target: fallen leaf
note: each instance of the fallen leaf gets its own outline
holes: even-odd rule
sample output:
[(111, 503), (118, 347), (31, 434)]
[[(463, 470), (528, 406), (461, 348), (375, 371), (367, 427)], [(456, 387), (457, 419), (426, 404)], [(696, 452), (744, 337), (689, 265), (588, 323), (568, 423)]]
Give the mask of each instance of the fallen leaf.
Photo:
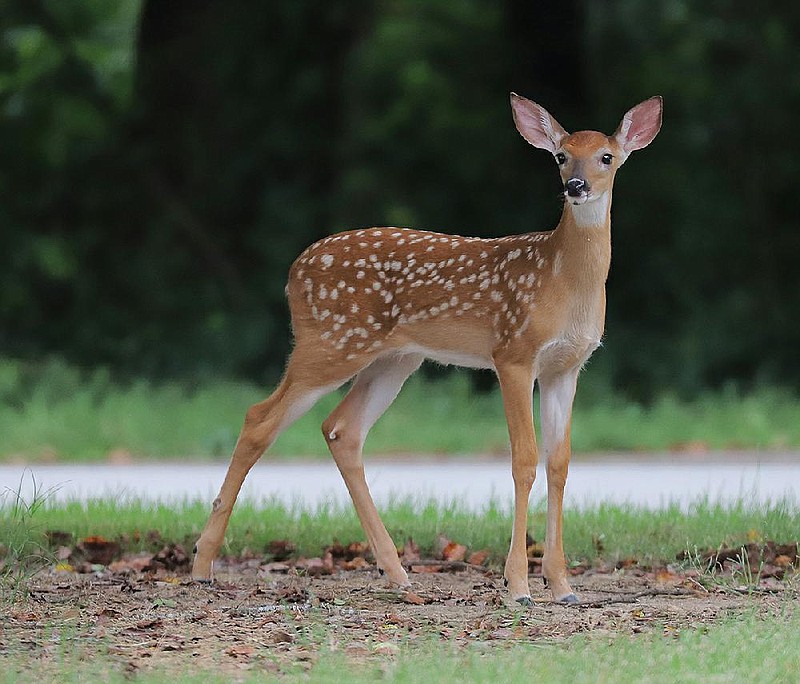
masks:
[(333, 574), (334, 570), (334, 566), (333, 557), (330, 551), (326, 551), (323, 557), (323, 565), (327, 574)]
[(114, 561), (107, 566), (109, 571), (114, 573), (137, 572), (142, 572), (151, 567), (153, 554), (144, 552), (130, 556), (126, 556), (116, 561)]
[(472, 565), (483, 565), (489, 557), (489, 551), (485, 549), (474, 552), (468, 557), (467, 562)]
[(114, 559), (120, 555), (120, 547), (119, 543), (106, 539), (101, 536), (91, 536), (81, 540), (76, 547), (84, 557), (88, 563), (106, 566), (110, 564)]
[(427, 603), (425, 599), (417, 594), (411, 591), (405, 591), (402, 596), (402, 600), (406, 603), (417, 605), (423, 605)]
[(159, 629), (163, 628), (163, 622), (160, 618), (141, 620), (125, 630), (126, 631), (145, 631)]
[(657, 583), (664, 584), (672, 584), (677, 582), (681, 579), (679, 576), (665, 569), (660, 569), (662, 570), (657, 571), (654, 578)]
[(447, 546), (452, 543), (452, 540), (441, 534), (438, 534), (433, 546), (433, 556), (438, 559), (442, 559), (444, 551)]
[(315, 558), (300, 559), (296, 562), (295, 567), (298, 570), (303, 570), (308, 577), (318, 577), (331, 574), (332, 570), (326, 566), (322, 558), (314, 557)]
[(152, 559), (152, 565), (157, 568), (162, 568), (172, 571), (183, 568), (188, 568), (190, 561), (188, 554), (180, 544), (170, 543), (162, 548)]
[(275, 630), (270, 633), (270, 641), (275, 644), (282, 643), (293, 643), (295, 639), (294, 635), (282, 630)]
[(248, 645), (236, 645), (229, 648), (225, 651), (226, 654), (234, 658), (248, 658), (252, 656), (255, 651), (255, 647)]
[(450, 542), (442, 551), (442, 559), (449, 561), (463, 561), (465, 557), (467, 549), (466, 546), (454, 542)]
[(272, 557), (273, 561), (280, 561), (285, 560), (292, 556), (296, 550), (296, 545), (292, 542), (285, 539), (273, 540), (268, 543), (266, 550), (267, 553)]
[(423, 574), (430, 574), (441, 573), (444, 569), (442, 565), (430, 564), (424, 565), (411, 565), (410, 569), (412, 573)]
[(366, 568), (371, 567), (371, 565), (364, 557), (358, 556), (349, 561), (344, 562), (342, 566), (344, 569), (349, 571), (354, 570), (358, 570)]

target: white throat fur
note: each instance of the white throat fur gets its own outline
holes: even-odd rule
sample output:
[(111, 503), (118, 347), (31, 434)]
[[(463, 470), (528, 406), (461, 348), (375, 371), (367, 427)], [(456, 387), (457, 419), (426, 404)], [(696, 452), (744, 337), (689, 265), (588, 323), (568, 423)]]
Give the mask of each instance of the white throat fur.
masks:
[(588, 201), (578, 205), (570, 205), (573, 216), (577, 226), (585, 228), (595, 227), (603, 225), (606, 221), (609, 209), (610, 197), (608, 192), (603, 192), (600, 196), (595, 199)]

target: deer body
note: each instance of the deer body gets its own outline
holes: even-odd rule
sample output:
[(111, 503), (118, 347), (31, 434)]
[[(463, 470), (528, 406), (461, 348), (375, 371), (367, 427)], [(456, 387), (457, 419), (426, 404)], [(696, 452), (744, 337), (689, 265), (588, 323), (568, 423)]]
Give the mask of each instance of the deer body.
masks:
[(561, 508), (570, 454), (569, 437), (572, 404), (579, 370), (602, 339), (605, 314), (605, 284), (611, 257), (610, 212), (614, 173), (632, 151), (648, 144), (660, 129), (661, 98), (652, 98), (627, 112), (614, 137), (587, 130), (570, 135), (540, 105), (511, 94), (516, 127), (528, 142), (555, 155), (565, 187), (565, 206), (556, 230), (492, 239), (461, 237), (405, 228), (369, 228), (332, 235), (308, 247), (292, 265), (286, 285), (296, 343), (281, 384), (269, 398), (249, 410), (227, 474), (197, 546), (193, 574), (199, 580), (210, 580), (212, 562), (220, 547), (231, 511), (247, 472), (277, 435), (324, 395), (355, 377), (350, 391), (323, 424), (323, 434), (347, 486), (379, 567), (399, 586), (409, 581), (367, 489), (361, 451), (369, 429), (395, 398), (405, 380), (427, 357), (445, 364), (494, 369), (499, 378), (511, 444), (515, 500), (514, 522), (505, 575), (512, 598), (529, 604), (526, 541), (528, 497), (535, 477), (538, 454), (531, 413), (532, 391), (537, 380), (541, 391), (542, 445), (547, 462), (548, 510), (543, 572), (557, 601), (577, 601), (567, 581), (561, 529)]

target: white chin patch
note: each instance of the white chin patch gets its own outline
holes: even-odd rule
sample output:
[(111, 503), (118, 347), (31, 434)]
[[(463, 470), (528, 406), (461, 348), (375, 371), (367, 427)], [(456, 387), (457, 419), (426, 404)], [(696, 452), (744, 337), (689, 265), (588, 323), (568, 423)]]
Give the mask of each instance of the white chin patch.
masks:
[(587, 194), (581, 194), (580, 196), (574, 197), (567, 195), (567, 199), (569, 203), (576, 206), (581, 205), (588, 201), (589, 198)]

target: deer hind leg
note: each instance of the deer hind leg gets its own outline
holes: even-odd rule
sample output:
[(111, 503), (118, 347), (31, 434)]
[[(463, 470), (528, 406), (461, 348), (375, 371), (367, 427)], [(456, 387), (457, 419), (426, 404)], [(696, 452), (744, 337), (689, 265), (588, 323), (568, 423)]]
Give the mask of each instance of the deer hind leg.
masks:
[(528, 507), (530, 491), (535, 480), (538, 455), (532, 416), (533, 373), (529, 366), (514, 364), (502, 364), (496, 359), (495, 363), (500, 384), (511, 444), (512, 472), (514, 487), (514, 515), (510, 547), (505, 566), (504, 576), (513, 599), (524, 605), (530, 605), (531, 601), (528, 579), (527, 538)]
[(283, 430), (309, 410), (319, 398), (342, 385), (360, 370), (360, 365), (325, 365), (316, 360), (316, 353), (303, 352), (299, 346), (291, 357), (282, 381), (275, 391), (264, 401), (254, 405), (248, 410), (223, 483), (204, 529), (196, 544), (192, 575), (197, 580), (210, 580), (212, 576), (212, 564), (222, 544), (232, 510), (247, 473)]
[(381, 519), (372, 498), (365, 478), (362, 454), (363, 445), (369, 430), (395, 399), (405, 381), (421, 364), (423, 356), (408, 354), (397, 357), (379, 359), (359, 373), (350, 391), (324, 422), (322, 428), (326, 441), (345, 482), (379, 568), (383, 570), (391, 582), (400, 586), (408, 586), (408, 576), (399, 561), (396, 548)]
[(555, 599), (562, 602), (572, 603), (578, 600), (568, 583), (562, 536), (562, 504), (571, 451), (570, 444), (570, 426), (572, 405), (576, 388), (578, 368), (559, 375), (540, 378), (542, 439), (547, 461), (547, 515), (545, 549), (543, 560), (543, 573)]

